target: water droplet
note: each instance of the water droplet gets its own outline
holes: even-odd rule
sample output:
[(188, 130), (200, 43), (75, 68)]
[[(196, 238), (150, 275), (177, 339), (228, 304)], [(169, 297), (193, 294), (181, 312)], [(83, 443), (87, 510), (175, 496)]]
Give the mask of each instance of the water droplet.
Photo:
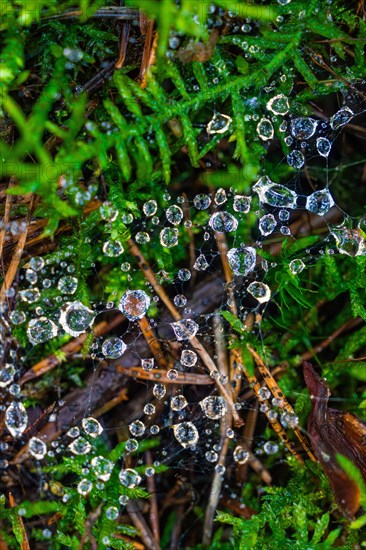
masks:
[(106, 256), (111, 257), (117, 257), (123, 253), (124, 249), (120, 241), (116, 240), (109, 240), (104, 243), (103, 248), (103, 252)]
[(57, 336), (58, 329), (54, 322), (47, 318), (43, 316), (36, 319), (32, 319), (29, 323), (27, 329), (27, 335), (30, 342), (35, 345), (46, 342)]
[(253, 247), (249, 247), (234, 248), (230, 249), (227, 254), (228, 262), (231, 268), (235, 275), (246, 275), (255, 269), (256, 262), (256, 251)]
[(172, 323), (171, 324), (176, 336), (177, 340), (179, 341), (192, 339), (196, 334), (200, 326), (191, 319), (182, 319), (182, 320)]
[(252, 198), (251, 196), (237, 195), (234, 196), (233, 207), (234, 211), (243, 213), (247, 213), (249, 212)]
[(260, 138), (265, 141), (272, 139), (274, 135), (274, 131), (272, 123), (268, 118), (262, 118), (259, 122), (256, 128), (256, 130)]
[(271, 441), (268, 441), (264, 444), (263, 448), (264, 452), (269, 455), (272, 455), (277, 453), (279, 449), (278, 445), (275, 443)]
[(200, 254), (197, 258), (193, 266), (193, 268), (197, 270), (204, 271), (209, 267), (209, 265), (207, 261), (205, 256), (202, 254)]
[(306, 209), (311, 212), (312, 212), (321, 216), (325, 215), (335, 203), (328, 189), (324, 189), (322, 190), (316, 191), (307, 197), (306, 204)]
[(297, 416), (293, 413), (288, 412), (284, 412), (280, 417), (280, 421), (282, 425), (285, 429), (289, 427), (293, 429), (297, 427), (299, 423), (299, 420)]
[(5, 411), (5, 424), (12, 437), (17, 438), (21, 436), (27, 426), (28, 420), (28, 416), (25, 408), (23, 404), (19, 402), (13, 401)]
[(264, 236), (271, 234), (274, 230), (277, 224), (275, 217), (271, 214), (269, 214), (262, 216), (259, 221), (259, 229), (260, 233)]
[(102, 456), (97, 456), (92, 459), (91, 463), (95, 476), (99, 479), (103, 481), (108, 481), (112, 472), (113, 468), (113, 462), (107, 459)]
[(154, 358), (149, 358), (145, 359), (142, 359), (141, 362), (142, 367), (146, 372), (150, 372), (154, 367)]
[(45, 443), (40, 439), (36, 437), (32, 437), (29, 442), (29, 451), (32, 456), (36, 459), (39, 460), (43, 459), (46, 454), (47, 450), (47, 447)]
[(268, 204), (275, 207), (282, 208), (288, 208), (292, 209), (296, 207), (297, 195), (295, 192), (280, 184), (275, 183), (267, 176), (262, 176), (253, 187), (253, 191), (257, 193), (261, 202), (264, 204)]
[(10, 364), (6, 364), (0, 371), (0, 387), (4, 388), (5, 387), (12, 383), (14, 378), (15, 372), (16, 372), (14, 366)]
[(330, 119), (330, 125), (333, 130), (336, 130), (342, 126), (346, 124), (353, 118), (354, 114), (354, 112), (348, 107), (343, 107), (333, 115)]
[(106, 515), (107, 519), (111, 520), (115, 520), (117, 519), (119, 515), (119, 511), (117, 507), (113, 506), (109, 506), (106, 510)]
[(188, 404), (186, 398), (182, 395), (178, 395), (171, 398), (170, 406), (172, 410), (176, 411), (180, 411), (184, 409)]
[(80, 436), (71, 443), (70, 443), (68, 447), (71, 452), (76, 455), (84, 455), (89, 453), (91, 449), (91, 445), (84, 437)]
[(282, 115), (286, 115), (289, 110), (289, 105), (288, 98), (282, 94), (278, 94), (267, 102), (266, 107), (267, 109), (275, 114)]
[(305, 158), (303, 153), (298, 150), (294, 150), (287, 154), (287, 161), (288, 165), (294, 168), (299, 169), (303, 166), (305, 162)]
[(78, 493), (82, 495), (83, 496), (87, 496), (91, 491), (93, 487), (93, 485), (91, 481), (85, 478), (84, 478), (78, 483), (77, 488)]
[(61, 312), (59, 322), (65, 332), (75, 337), (83, 333), (93, 324), (95, 317), (95, 312), (83, 305), (80, 301), (69, 303)]
[(93, 438), (97, 437), (102, 433), (103, 429), (99, 422), (94, 418), (93, 417), (89, 417), (87, 418), (83, 418), (82, 421), (82, 426), (86, 434)]
[(208, 462), (213, 463), (217, 462), (218, 458), (218, 454), (213, 450), (210, 450), (205, 453), (205, 457)]
[(43, 258), (42, 257), (38, 257), (34, 256), (36, 257), (32, 257), (29, 262), (30, 267), (35, 271), (39, 271), (42, 270), (45, 264), (45, 262)]
[(244, 450), (242, 446), (238, 445), (235, 449), (233, 455), (234, 461), (238, 463), (239, 464), (244, 464), (249, 461), (250, 454), (248, 451)]
[(216, 204), (219, 205), (224, 204), (227, 200), (227, 195), (225, 189), (221, 188), (220, 188), (216, 191), (215, 196), (215, 198), (214, 199)]
[(100, 206), (99, 211), (100, 215), (103, 220), (111, 222), (115, 221), (118, 215), (118, 210), (113, 206), (111, 202), (107, 201), (106, 201)]
[(155, 414), (156, 408), (152, 403), (148, 403), (144, 406), (143, 413), (150, 416), (151, 415)]
[(336, 243), (339, 253), (354, 257), (366, 254), (366, 250), (365, 241), (361, 234), (359, 229), (353, 229), (343, 228), (341, 229), (334, 229), (331, 233), (335, 239)]
[(271, 291), (269, 287), (264, 283), (256, 281), (255, 281), (251, 283), (250, 284), (247, 289), (250, 294), (255, 298), (256, 298), (259, 303), (264, 303), (269, 301), (271, 296)]
[(304, 262), (300, 259), (293, 259), (289, 264), (289, 268), (291, 272), (291, 273), (296, 274), (300, 273), (305, 267), (305, 266)]
[(166, 217), (168, 221), (174, 225), (179, 225), (181, 222), (183, 218), (183, 212), (182, 210), (179, 206), (173, 205), (166, 210)]
[(76, 277), (67, 275), (60, 278), (58, 284), (58, 289), (59, 289), (61, 293), (70, 295), (75, 293), (76, 290), (78, 285), (78, 280)]
[(164, 228), (160, 233), (160, 242), (162, 246), (169, 248), (176, 246), (178, 243), (178, 239), (179, 235), (178, 230), (177, 228)]
[(198, 442), (199, 436), (198, 430), (192, 422), (182, 422), (182, 423), (174, 425), (173, 426), (174, 435), (177, 441), (185, 448), (194, 446)]
[(166, 388), (164, 384), (154, 384), (153, 389), (153, 394), (156, 398), (160, 400), (163, 399), (166, 393)]
[(208, 396), (199, 403), (206, 417), (213, 419), (218, 419), (222, 417), (226, 413), (226, 409), (225, 400), (220, 396)]
[(183, 350), (181, 354), (180, 361), (183, 366), (190, 367), (194, 366), (197, 362), (197, 355), (194, 351), (188, 350)]
[(189, 269), (183, 268), (178, 271), (177, 275), (179, 279), (180, 280), (184, 282), (188, 281), (191, 277), (191, 272)]
[(232, 120), (229, 116), (219, 113), (215, 113), (212, 119), (208, 124), (206, 129), (208, 134), (222, 134), (226, 132), (229, 128)]
[(237, 219), (231, 214), (225, 211), (221, 211), (223, 212), (218, 212), (212, 215), (209, 221), (210, 227), (215, 231), (220, 233), (229, 232), (235, 231), (237, 229), (238, 223)]
[(135, 241), (139, 244), (147, 244), (149, 241), (150, 243), (150, 237), (149, 233), (142, 231), (138, 232), (137, 232), (135, 236)]
[(131, 291), (126, 291), (121, 300), (118, 307), (124, 316), (130, 321), (134, 321), (140, 319), (144, 317), (150, 305), (150, 298), (144, 291), (140, 290), (135, 290)]
[(143, 206), (143, 211), (145, 215), (149, 217), (154, 216), (157, 211), (157, 202), (154, 200), (150, 200), (146, 202), (145, 202)]
[(119, 474), (119, 479), (122, 485), (128, 488), (132, 489), (141, 483), (141, 478), (137, 471), (133, 469), (122, 469)]
[(292, 120), (290, 125), (290, 129), (292, 136), (298, 140), (306, 140), (313, 136), (315, 132), (317, 127), (318, 121), (311, 118), (304, 117), (300, 117)]
[(145, 432), (146, 427), (145, 427), (144, 423), (138, 420), (136, 420), (129, 425), (129, 430), (132, 436), (137, 437), (141, 437)]
[(328, 139), (323, 137), (319, 137), (316, 141), (316, 147), (318, 151), (319, 154), (324, 157), (328, 157), (329, 153), (331, 149), (331, 143)]
[(207, 195), (203, 194), (199, 194), (194, 197), (193, 202), (194, 205), (197, 210), (203, 210), (207, 209), (210, 206), (211, 202), (211, 198)]
[(271, 397), (271, 393), (269, 389), (266, 387), (264, 386), (260, 388), (258, 392), (258, 396), (259, 400), (263, 401), (267, 400)]
[(121, 357), (127, 348), (126, 344), (118, 337), (110, 337), (105, 340), (102, 345), (102, 351), (103, 355), (107, 358), (114, 359)]
[(138, 450), (139, 446), (138, 441), (135, 439), (131, 438), (126, 441), (125, 449), (128, 453), (132, 453)]

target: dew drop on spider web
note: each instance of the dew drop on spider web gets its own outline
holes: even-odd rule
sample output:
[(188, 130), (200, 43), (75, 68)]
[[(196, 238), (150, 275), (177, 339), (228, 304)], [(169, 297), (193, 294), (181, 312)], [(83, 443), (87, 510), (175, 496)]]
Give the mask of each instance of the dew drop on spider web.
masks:
[(141, 361), (141, 365), (144, 371), (149, 372), (153, 369), (155, 364), (154, 359), (155, 358), (149, 358), (145, 359), (142, 359)]
[(53, 321), (44, 316), (43, 316), (36, 319), (32, 319), (29, 323), (27, 329), (27, 335), (30, 342), (34, 345), (40, 344), (48, 341), (57, 336), (58, 331), (57, 327)]
[(258, 394), (258, 398), (260, 401), (264, 401), (269, 399), (271, 397), (271, 393), (269, 389), (267, 387), (263, 386), (259, 389)]
[(102, 219), (106, 221), (111, 222), (115, 221), (118, 215), (118, 210), (113, 206), (111, 202), (107, 201), (106, 201), (100, 206), (99, 211), (100, 215)]
[(66, 276), (61, 277), (58, 282), (58, 289), (62, 294), (66, 294), (69, 295), (74, 294), (77, 289), (78, 283), (78, 279), (75, 277), (70, 275), (66, 275)]
[(29, 442), (29, 452), (35, 459), (39, 460), (43, 459), (46, 454), (47, 450), (47, 447), (45, 443), (40, 439), (36, 437), (32, 437)]
[(178, 243), (178, 239), (179, 235), (178, 230), (177, 228), (164, 228), (160, 233), (160, 241), (161, 245), (167, 248), (171, 248), (177, 245)]
[(225, 211), (217, 212), (210, 217), (209, 224), (212, 229), (217, 232), (221, 233), (232, 232), (236, 230), (238, 226), (238, 221), (233, 215)]
[(242, 446), (238, 445), (235, 449), (233, 453), (233, 457), (235, 462), (239, 464), (244, 464), (248, 461), (250, 457), (250, 453), (244, 449), (243, 448)]
[(299, 419), (298, 418), (294, 413), (289, 412), (285, 412), (281, 415), (280, 420), (281, 424), (284, 428), (288, 428), (288, 427), (293, 429), (297, 427), (299, 423)]
[(147, 416), (155, 414), (156, 409), (154, 404), (150, 403), (146, 403), (143, 409), (144, 414), (149, 415)]
[(80, 495), (85, 496), (87, 496), (91, 491), (93, 487), (93, 483), (89, 480), (85, 478), (81, 479), (77, 486), (77, 491)]
[(222, 188), (221, 188), (216, 191), (214, 199), (215, 203), (218, 205), (224, 204), (227, 200), (227, 196), (226, 191)]
[(171, 324), (176, 336), (177, 340), (181, 341), (184, 340), (189, 340), (193, 338), (196, 334), (199, 328), (198, 324), (191, 319), (182, 319), (182, 320), (172, 323)]
[(178, 395), (171, 398), (170, 405), (171, 410), (178, 411), (180, 411), (184, 409), (188, 404), (186, 398), (182, 395)]
[(322, 190), (316, 191), (307, 197), (306, 204), (306, 209), (311, 212), (317, 214), (321, 216), (325, 215), (335, 203), (328, 189), (324, 189)]
[(210, 463), (213, 463), (217, 462), (218, 458), (218, 454), (213, 450), (210, 450), (206, 452), (205, 455), (206, 460)]
[(185, 448), (195, 446), (199, 439), (199, 434), (197, 429), (195, 425), (191, 422), (183, 422), (173, 426), (174, 435), (177, 441)]
[(108, 257), (117, 257), (121, 255), (124, 251), (124, 249), (120, 241), (118, 240), (109, 240), (104, 243), (103, 248), (103, 253)]
[(316, 147), (319, 154), (320, 155), (324, 157), (328, 157), (329, 154), (331, 149), (331, 143), (328, 138), (323, 137), (319, 137), (316, 141)]
[(365, 241), (360, 232), (358, 228), (355, 229), (343, 228), (341, 229), (334, 229), (331, 233), (335, 240), (337, 248), (339, 253), (354, 257), (366, 254), (366, 248)]
[(106, 339), (105, 339), (102, 345), (102, 352), (105, 357), (111, 359), (116, 359), (122, 356), (127, 348), (126, 344), (118, 337), (111, 337)]
[(218, 419), (222, 417), (226, 412), (226, 407), (225, 400), (220, 396), (208, 396), (199, 403), (202, 410), (206, 417), (212, 419)]
[(262, 118), (259, 122), (256, 128), (256, 130), (260, 138), (264, 141), (266, 141), (272, 139), (274, 135), (274, 129), (271, 121), (267, 118)]
[(8, 407), (5, 412), (5, 424), (12, 437), (17, 438), (21, 436), (25, 430), (27, 426), (28, 420), (28, 416), (25, 408), (23, 404), (19, 402), (13, 401)]
[(148, 217), (154, 216), (157, 211), (157, 202), (154, 200), (150, 200), (146, 202), (145, 202), (143, 206), (143, 210), (144, 214)]
[(86, 434), (93, 438), (97, 437), (102, 433), (103, 429), (99, 422), (94, 418), (92, 417), (82, 418), (82, 426)]
[(303, 117), (299, 117), (301, 118), (296, 118), (291, 121), (290, 126), (290, 131), (293, 137), (298, 140), (306, 140), (313, 136), (316, 130), (318, 122), (311, 118)]
[(209, 266), (209, 265), (206, 258), (204, 254), (200, 254), (196, 259), (196, 260), (193, 265), (193, 268), (199, 271), (206, 271)]
[(203, 194), (199, 194), (194, 197), (193, 202), (194, 205), (197, 210), (203, 210), (207, 209), (210, 205), (211, 203), (211, 199), (209, 195)]
[(119, 474), (119, 479), (122, 485), (128, 488), (132, 489), (141, 483), (141, 478), (137, 471), (133, 469), (122, 469)]
[(190, 350), (183, 350), (181, 354), (180, 361), (183, 366), (189, 367), (193, 367), (197, 362), (197, 355), (194, 351)]
[(259, 221), (259, 225), (258, 225), (260, 233), (264, 236), (270, 235), (273, 232), (276, 227), (277, 223), (275, 218), (272, 214), (268, 214), (263, 216), (262, 216)]
[(6, 364), (0, 371), (0, 388), (3, 388), (7, 386), (12, 383), (15, 375), (16, 371), (14, 366), (10, 364)]
[(111, 520), (115, 520), (117, 519), (119, 515), (119, 511), (117, 507), (113, 506), (109, 506), (106, 510), (106, 515), (107, 519)]
[(292, 274), (296, 275), (297, 274), (301, 272), (305, 267), (305, 266), (304, 262), (300, 259), (293, 259), (289, 264), (289, 268)]
[(75, 337), (83, 333), (93, 324), (95, 317), (95, 312), (83, 305), (80, 301), (76, 301), (69, 304), (61, 310), (59, 322), (65, 332)]
[(141, 245), (142, 244), (147, 244), (149, 241), (150, 243), (150, 234), (144, 231), (140, 231), (136, 233), (135, 238), (136, 243)]
[(267, 101), (266, 108), (270, 111), (274, 113), (274, 114), (283, 115), (287, 114), (289, 110), (289, 104), (288, 99), (285, 95), (281, 94), (279, 94)]
[(169, 369), (167, 372), (167, 377), (172, 381), (176, 380), (178, 377), (178, 371), (175, 369)]
[(221, 134), (226, 132), (229, 128), (232, 120), (229, 116), (219, 113), (215, 113), (212, 119), (208, 124), (206, 129), (208, 134)]
[(267, 176), (263, 176), (257, 181), (253, 187), (253, 191), (257, 193), (260, 201), (264, 204), (268, 204), (273, 207), (294, 209), (296, 206), (297, 198), (297, 194), (283, 185), (275, 183)]
[(129, 425), (129, 430), (132, 436), (137, 437), (142, 437), (145, 432), (146, 427), (144, 423), (138, 420), (136, 420)]
[(181, 222), (183, 218), (183, 213), (182, 209), (178, 206), (176, 205), (172, 205), (167, 209), (165, 214), (167, 219), (171, 224), (175, 225), (179, 225)]
[(251, 196), (239, 195), (235, 195), (234, 198), (233, 204), (233, 208), (235, 212), (245, 213), (249, 213), (252, 198)]
[(153, 394), (156, 398), (160, 400), (163, 399), (166, 393), (166, 386), (163, 384), (154, 384), (153, 389)]
[(256, 251), (253, 247), (249, 247), (234, 248), (230, 249), (227, 254), (228, 262), (231, 268), (235, 275), (246, 275), (255, 269), (256, 262)]
[(288, 165), (292, 167), (293, 168), (299, 169), (303, 166), (305, 162), (305, 158), (304, 155), (301, 151), (297, 150), (294, 150), (289, 153), (288, 153), (286, 158), (287, 160)]
[(184, 295), (178, 294), (174, 297), (173, 301), (175, 306), (178, 307), (184, 307), (187, 303), (187, 299)]
[(96, 478), (102, 481), (108, 481), (112, 472), (113, 468), (113, 462), (109, 460), (102, 456), (97, 456), (92, 459), (91, 464), (92, 469), (94, 474)]
[(32, 257), (29, 262), (30, 267), (35, 271), (39, 271), (42, 270), (45, 264), (44, 258), (35, 256), (36, 257)]
[(120, 301), (118, 308), (126, 318), (130, 321), (134, 321), (140, 319), (144, 317), (150, 305), (150, 299), (148, 295), (144, 291), (140, 290), (127, 290)]
[(190, 280), (191, 276), (191, 272), (190, 270), (186, 268), (183, 268), (179, 270), (177, 274), (179, 280), (183, 282)]
[(277, 453), (279, 449), (279, 447), (276, 443), (271, 441), (268, 441), (264, 444), (263, 448), (264, 452), (268, 455), (273, 455)]
[(271, 291), (268, 285), (262, 282), (258, 281), (253, 281), (255, 282), (250, 283), (248, 287), (247, 288), (248, 292), (260, 303), (264, 303), (269, 301), (271, 296)]
[(68, 447), (71, 452), (76, 455), (84, 455), (89, 453), (91, 449), (91, 445), (84, 437), (80, 436), (71, 443)]
[(346, 107), (343, 107), (333, 115), (330, 119), (330, 125), (333, 130), (337, 130), (338, 129), (349, 122), (353, 117), (354, 113), (349, 107), (345, 106)]
[(133, 438), (127, 440), (125, 445), (125, 449), (128, 453), (132, 453), (138, 450), (139, 445), (137, 440)]

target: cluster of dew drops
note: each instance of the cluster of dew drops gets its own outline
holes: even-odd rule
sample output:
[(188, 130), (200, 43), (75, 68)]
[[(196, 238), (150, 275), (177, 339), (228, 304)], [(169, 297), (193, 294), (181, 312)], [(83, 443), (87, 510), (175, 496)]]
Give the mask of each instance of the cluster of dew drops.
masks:
[[(240, 242), (240, 229), (252, 208), (252, 197), (257, 195), (259, 207), (258, 231), (262, 240), (277, 231), (286, 236), (290, 234), (289, 222), (291, 211), (301, 209), (323, 217), (336, 205), (328, 185), (306, 196), (297, 193), (292, 182), (286, 184), (275, 182), (265, 173), (252, 187), (252, 193), (247, 195), (237, 193), (234, 189), (218, 189), (213, 193), (199, 193), (192, 198), (188, 207), (195, 213), (190, 220), (185, 216), (183, 203), (188, 199), (178, 196), (174, 202), (167, 193), (163, 196), (166, 207), (151, 198), (142, 204), (142, 222), (135, 219), (131, 213), (121, 213), (108, 201), (102, 204), (99, 211), (101, 220), (111, 225), (119, 216), (124, 225), (130, 225), (133, 238), (140, 247), (156, 245), (156, 238), (164, 249), (174, 249), (189, 228), (202, 233), (204, 243), (211, 246), (209, 254), (200, 250), (192, 268), (179, 268), (175, 276), (181, 288), (191, 279), (193, 271), (200, 272), (210, 271), (215, 235), (224, 233), (230, 243), (226, 258), (235, 277), (245, 278), (250, 274), (255, 274), (257, 265), (266, 268), (264, 259), (256, 257), (260, 240), (254, 244)], [(33, 257), (25, 267), (22, 279), (23, 288), (17, 294), (18, 306), (10, 315), (9, 321), (15, 326), (27, 323), (26, 333), (30, 344), (34, 346), (45, 343), (64, 333), (75, 338), (91, 330), (98, 315), (106, 311), (120, 311), (133, 326), (147, 315), (151, 305), (159, 300), (152, 289), (127, 288), (117, 305), (111, 302), (105, 307), (94, 307), (73, 299), (79, 283), (75, 269), (68, 257), (72, 252), (66, 252), (57, 260), (46, 261), (41, 257)], [(282, 93), (268, 99), (265, 115), (257, 121), (256, 130), (259, 139), (266, 144), (275, 138), (275, 126), (279, 127), (290, 150), (286, 157), (287, 164), (296, 171), (301, 170), (308, 158), (319, 157), (327, 161), (334, 140), (342, 128), (358, 113), (345, 104), (327, 120), (318, 120), (310, 116), (289, 116), (291, 102)], [(80, 426), (71, 427), (66, 435), (71, 439), (66, 449), (70, 454), (90, 456), (90, 465), (83, 470), (93, 472), (97, 486), (101, 487), (110, 477), (114, 466), (113, 462), (102, 456), (93, 456), (93, 440), (101, 435), (103, 429), (97, 418), (85, 417)], [(8, 361), (0, 372), (0, 389), (9, 395), (5, 412), (5, 422), (7, 429), (13, 438), (21, 438), (28, 425), (28, 414), (22, 402), (21, 388), (17, 383), (16, 353), (10, 349)], [(190, 311), (187, 297), (179, 292), (174, 298), (174, 305), (184, 313), (184, 319), (170, 323), (176, 338), (181, 345), (179, 370), (198, 369), (199, 359), (190, 342), (200, 331), (200, 318), (189, 318)], [(189, 403), (182, 392), (170, 399), (170, 408), (180, 419), (169, 426), (176, 441), (184, 449), (195, 449), (201, 437), (199, 430), (193, 421), (187, 420)], [(354, 256), (366, 254), (365, 244), (358, 227), (354, 228), (339, 226), (330, 229), (338, 252)], [(140, 438), (158, 434), (161, 428), (156, 423), (148, 427), (140, 420), (134, 420), (129, 426), (130, 438), (126, 441), (125, 452), (130, 453), (138, 451)], [(198, 403), (205, 419), (219, 421), (227, 412), (227, 404), (222, 396), (209, 395)], [(124, 258), (126, 244), (117, 239), (109, 239), (100, 244), (102, 254), (113, 261), (121, 260), (121, 271), (127, 274), (132, 267)], [(255, 302), (254, 311), (271, 300), (271, 288), (261, 280), (252, 280), (240, 292), (248, 294)], [(121, 337), (106, 337), (99, 348), (106, 361), (120, 359), (130, 347)], [(30, 455), (38, 461), (65, 451), (54, 441), (50, 450), (41, 438), (35, 436), (30, 439), (28, 447)], [(233, 119), (227, 114), (216, 112), (206, 129), (208, 135), (230, 133)], [(56, 284), (59, 294), (55, 301), (61, 304), (56, 314), (46, 315), (47, 303), (41, 303), (42, 288), (48, 289)], [(132, 488), (142, 483), (142, 475), (133, 468), (122, 468), (118, 476), (123, 487)], [(94, 488), (90, 477), (85, 476), (77, 485), (79, 494), (86, 495)], [(219, 445), (210, 445), (205, 454), (206, 461), (213, 464), (218, 462)], [(243, 464), (249, 459), (249, 454), (238, 444), (233, 453), (234, 461)], [(275, 443), (268, 440), (256, 453), (276, 454), (280, 447)], [(289, 264), (289, 270), (295, 276), (307, 267), (301, 259), (294, 259)], [(156, 399), (163, 400), (167, 391), (165, 384), (155, 382), (152, 393)], [(141, 366), (147, 373), (157, 367), (153, 358), (141, 358)], [(296, 427), (297, 419), (282, 413), (280, 419), (283, 427)], [(272, 416), (276, 417), (281, 412), (281, 403), (272, 399)], [(149, 417), (155, 413), (155, 405), (147, 402), (142, 413)], [(263, 402), (270, 398), (270, 391), (264, 386), (259, 397)], [(178, 375), (178, 370), (173, 367), (167, 374), (173, 381)], [(145, 467), (144, 476), (154, 475), (154, 466)], [(119, 511), (111, 506), (108, 513), (112, 520)], [(226, 467), (216, 463), (217, 472), (223, 474)], [(121, 504), (126, 504), (128, 497), (123, 493), (120, 498)], [(22, 303), (26, 303), (31, 318), (23, 311)], [(235, 438), (234, 430), (228, 430), (228, 437)], [(10, 288), (8, 296), (13, 298), (15, 291)], [(1, 449), (6, 451), (7, 443), (1, 442)], [(7, 467), (3, 459), (2, 468)]]

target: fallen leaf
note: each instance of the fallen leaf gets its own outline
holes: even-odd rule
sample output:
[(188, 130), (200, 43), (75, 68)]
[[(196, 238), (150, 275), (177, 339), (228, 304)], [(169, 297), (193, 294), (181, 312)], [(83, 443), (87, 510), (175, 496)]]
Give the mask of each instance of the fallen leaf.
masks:
[(360, 506), (360, 489), (355, 481), (351, 480), (337, 462), (337, 453), (347, 457), (359, 470), (366, 482), (366, 425), (356, 415), (328, 407), (328, 401), (331, 394), (326, 381), (318, 375), (310, 363), (304, 362), (304, 377), (311, 396), (312, 408), (308, 421), (308, 432), (315, 455), (321, 464), (330, 482), (336, 502), (341, 512), (349, 519), (353, 519)]

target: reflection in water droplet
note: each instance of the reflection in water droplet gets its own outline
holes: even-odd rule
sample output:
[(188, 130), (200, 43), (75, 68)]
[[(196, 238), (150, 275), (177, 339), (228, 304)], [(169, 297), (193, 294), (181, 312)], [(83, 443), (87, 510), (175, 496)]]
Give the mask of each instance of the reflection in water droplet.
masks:
[(317, 214), (321, 216), (325, 215), (335, 203), (328, 189), (324, 189), (322, 190), (316, 191), (307, 197), (306, 204), (306, 209), (311, 212)]
[(30, 342), (35, 345), (46, 342), (57, 336), (58, 331), (57, 327), (54, 322), (47, 318), (43, 316), (36, 319), (32, 319), (29, 323), (27, 329), (27, 335)]
[(78, 336), (86, 331), (91, 326), (95, 318), (95, 312), (83, 305), (80, 301), (76, 301), (69, 304), (63, 309), (61, 311), (59, 322), (65, 332), (73, 336)]
[(127, 290), (121, 300), (118, 307), (124, 316), (130, 321), (134, 321), (140, 319), (144, 317), (150, 305), (150, 298), (144, 291), (140, 290)]
[(198, 324), (191, 319), (184, 319), (170, 324), (175, 332), (176, 337), (179, 341), (192, 339), (196, 334), (199, 328)]
[(274, 135), (274, 131), (272, 123), (269, 119), (266, 118), (262, 118), (259, 122), (256, 128), (256, 130), (260, 138), (265, 141), (268, 140), (272, 139)]
[(231, 232), (236, 230), (238, 226), (238, 222), (236, 218), (231, 214), (225, 211), (221, 211), (223, 212), (218, 212), (212, 215), (209, 221), (209, 225), (214, 231), (222, 233), (227, 232)]
[(259, 303), (264, 303), (269, 301), (271, 296), (271, 292), (270, 288), (266, 284), (262, 282), (255, 281), (251, 283), (250, 284), (247, 289), (250, 294), (255, 298), (256, 298)]
[(215, 113), (212, 119), (208, 124), (206, 129), (208, 134), (222, 134), (226, 132), (229, 128), (232, 120), (229, 116), (219, 113)]
[(233, 248), (229, 250), (227, 254), (228, 262), (231, 268), (235, 275), (246, 275), (255, 269), (256, 261), (256, 250), (252, 247), (247, 247), (237, 248)]
[(266, 107), (269, 110), (275, 114), (281, 115), (285, 115), (289, 111), (289, 107), (288, 98), (282, 94), (278, 94), (267, 102)]
[(183, 422), (173, 426), (174, 435), (177, 440), (184, 448), (191, 447), (197, 443), (199, 438), (199, 434), (197, 429), (192, 422)]
[(20, 437), (26, 428), (28, 421), (28, 416), (25, 408), (23, 404), (19, 402), (13, 401), (8, 407), (5, 412), (5, 424), (8, 430), (13, 437), (16, 438)]
[(208, 396), (199, 403), (206, 417), (212, 419), (219, 419), (224, 415), (226, 411), (225, 400), (220, 396)]

